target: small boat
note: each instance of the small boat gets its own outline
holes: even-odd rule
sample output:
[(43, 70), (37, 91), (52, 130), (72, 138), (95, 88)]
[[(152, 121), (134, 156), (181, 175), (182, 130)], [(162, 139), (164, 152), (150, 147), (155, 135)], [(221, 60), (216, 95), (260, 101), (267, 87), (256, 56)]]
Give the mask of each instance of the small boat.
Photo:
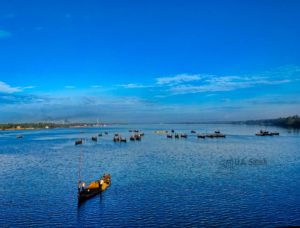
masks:
[(96, 136), (94, 136), (90, 139), (93, 139), (91, 140), (97, 142), (97, 140), (98, 140)]
[(187, 138), (187, 134), (181, 134), (181, 138)]
[(130, 141), (135, 141), (135, 139), (136, 141), (135, 136), (130, 136)]
[(23, 135), (18, 135), (15, 137), (19, 139), (23, 138)]
[(178, 139), (182, 136), (179, 134), (175, 134), (175, 138)]
[(140, 141), (142, 137), (142, 135), (140, 134), (135, 134), (134, 136), (135, 140)]
[(192, 134), (196, 134), (196, 131), (195, 130), (191, 130), (191, 131)]
[(115, 135), (113, 139), (114, 142), (127, 142), (127, 139), (126, 138), (122, 138), (120, 134), (115, 134)]
[(75, 143), (75, 145), (79, 145), (83, 144), (83, 140), (81, 138), (80, 140), (76, 140)]
[(121, 139), (120, 136), (115, 136), (113, 139), (114, 142), (120, 142)]
[(173, 133), (176, 131), (173, 129), (170, 131)]
[(126, 144), (127, 140), (126, 138), (122, 138), (121, 137), (120, 142), (125, 142)]
[(200, 138), (205, 139), (206, 136), (202, 134), (198, 134), (197, 137)]
[(173, 138), (173, 135), (172, 134), (168, 134), (167, 137), (168, 138)]
[(261, 130), (259, 131), (261, 132), (254, 134), (257, 136), (278, 136), (279, 134), (279, 132), (272, 132)]
[(224, 138), (227, 136), (224, 134), (220, 133), (220, 131), (215, 131), (214, 133), (210, 134), (206, 134), (205, 137), (212, 138)]
[(141, 139), (141, 135), (136, 133), (135, 134), (130, 136), (130, 141), (140, 141)]
[(85, 188), (85, 183), (79, 180), (78, 185), (78, 202), (81, 203), (88, 199), (89, 199), (104, 191), (110, 186), (111, 182), (111, 178), (110, 174), (104, 174), (102, 178), (97, 180), (90, 183), (88, 187)]
[(101, 133), (99, 133), (98, 136), (101, 137), (104, 135)]
[(105, 135), (108, 135), (108, 132), (105, 132)]

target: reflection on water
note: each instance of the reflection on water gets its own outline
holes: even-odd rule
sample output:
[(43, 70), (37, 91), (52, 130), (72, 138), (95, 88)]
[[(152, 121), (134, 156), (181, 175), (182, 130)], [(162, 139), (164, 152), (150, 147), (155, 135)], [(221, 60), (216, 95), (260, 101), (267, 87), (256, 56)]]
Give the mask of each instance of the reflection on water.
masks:
[[(117, 126), (99, 129), (64, 129), (16, 132), (10, 131), (1, 132), (0, 137), (1, 182), (0, 195), (0, 225), (19, 226), (38, 226), (42, 225), (53, 226), (139, 226), (252, 226), (256, 225), (275, 226), (296, 225), (300, 223), (300, 193), (297, 189), (300, 184), (300, 173), (299, 132), (270, 127), (266, 130), (280, 132), (280, 136), (268, 137), (257, 137), (253, 135), (260, 130), (260, 126), (230, 125), (153, 125)], [(88, 182), (100, 177), (105, 171), (112, 174), (112, 184), (107, 191), (77, 207), (77, 183), (80, 151), (84, 152), (82, 178)], [(131, 134), (127, 129), (141, 129), (146, 133), (141, 142), (112, 143), (113, 132), (119, 132), (128, 139)], [(199, 139), (189, 132), (193, 129), (201, 133), (212, 132), (219, 129), (228, 136), (224, 139)], [(154, 130), (171, 129), (189, 134), (188, 139), (167, 139), (165, 135), (154, 134)], [(97, 142), (92, 142), (91, 137), (107, 130), (109, 134), (98, 138)], [(83, 137), (88, 139), (83, 146), (74, 146), (75, 140)], [(16, 134), (24, 134), (24, 139), (16, 139)]]

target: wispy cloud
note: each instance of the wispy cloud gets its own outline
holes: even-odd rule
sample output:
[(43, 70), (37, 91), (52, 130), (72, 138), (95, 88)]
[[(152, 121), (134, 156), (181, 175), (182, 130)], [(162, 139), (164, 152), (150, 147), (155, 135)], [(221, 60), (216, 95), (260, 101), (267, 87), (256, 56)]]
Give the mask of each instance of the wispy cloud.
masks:
[(296, 66), (284, 66), (271, 71), (268, 71), (257, 74), (247, 75), (225, 75), (199, 74), (180, 74), (170, 77), (160, 77), (155, 79), (155, 83), (149, 85), (145, 85), (137, 83), (131, 83), (119, 86), (127, 89), (142, 88), (152, 88), (152, 91), (160, 94), (154, 94), (154, 97), (158, 98), (162, 98), (177, 95), (201, 93), (222, 92), (235, 91), (233, 90), (244, 89), (259, 86), (267, 86), (285, 84), (299, 81), (300, 75), (300, 67)]
[(21, 86), (14, 87), (2, 81), (0, 81), (0, 93), (5, 93), (9, 94), (19, 92), (23, 92), (21, 91), (28, 89), (32, 89), (36, 87), (34, 86), (25, 86), (21, 87)]
[(246, 77), (246, 78), (234, 76), (223, 76), (221, 77), (214, 77), (209, 79), (203, 80), (202, 85), (192, 85), (188, 84), (175, 86), (169, 89), (169, 90), (173, 95), (184, 94), (196, 93), (213, 92), (222, 92), (231, 91), (239, 89), (243, 89), (252, 87), (256, 86), (267, 85), (271, 85), (282, 84), (291, 82), (292, 81), (287, 79), (281, 80), (270, 80), (262, 78), (252, 77)]
[(13, 35), (9, 32), (4, 30), (0, 30), (0, 39), (3, 39), (11, 37)]
[(130, 89), (145, 88), (150, 88), (154, 86), (152, 85), (148, 85), (140, 84), (131, 83), (127, 84), (117, 85), (120, 87)]
[(198, 74), (181, 74), (171, 77), (164, 77), (156, 78), (156, 83), (159, 85), (174, 85), (182, 83), (194, 81), (198, 81), (201, 80), (202, 77)]
[(26, 105), (31, 104), (35, 104), (49, 101), (49, 98), (45, 96), (41, 96), (24, 94), (0, 94), (0, 103), (2, 106), (7, 105), (18, 104), (18, 105), (22, 104)]
[(99, 85), (94, 85), (90, 86), (90, 88), (103, 88), (103, 86)]
[(4, 82), (0, 81), (0, 93), (13, 93), (22, 91), (22, 88), (20, 87), (14, 87), (9, 85)]

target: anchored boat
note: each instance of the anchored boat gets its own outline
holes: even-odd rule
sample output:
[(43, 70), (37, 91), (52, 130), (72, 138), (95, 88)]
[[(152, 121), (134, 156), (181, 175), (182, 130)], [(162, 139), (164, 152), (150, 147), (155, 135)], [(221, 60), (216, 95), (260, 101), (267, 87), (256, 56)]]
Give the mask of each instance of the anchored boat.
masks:
[(110, 174), (106, 173), (99, 179), (90, 183), (86, 188), (86, 186), (85, 182), (81, 181), (81, 171), (83, 159), (83, 154), (81, 149), (80, 156), (79, 166), (78, 177), (78, 202), (79, 204), (85, 201), (86, 200), (91, 198), (101, 193), (107, 189), (110, 186), (111, 182), (111, 178)]
[(83, 139), (79, 139), (81, 140), (76, 140), (75, 143), (75, 145), (79, 145), (83, 144)]
[(78, 202), (81, 203), (88, 199), (89, 199), (104, 191), (109, 187), (111, 183), (111, 179), (110, 174), (104, 174), (103, 177), (97, 180), (90, 183), (89, 186), (85, 187), (85, 182), (83, 182), (79, 181), (78, 186)]
[(261, 130), (259, 131), (261, 132), (254, 134), (257, 136), (275, 136), (273, 135), (278, 136), (279, 134), (279, 132), (272, 132)]

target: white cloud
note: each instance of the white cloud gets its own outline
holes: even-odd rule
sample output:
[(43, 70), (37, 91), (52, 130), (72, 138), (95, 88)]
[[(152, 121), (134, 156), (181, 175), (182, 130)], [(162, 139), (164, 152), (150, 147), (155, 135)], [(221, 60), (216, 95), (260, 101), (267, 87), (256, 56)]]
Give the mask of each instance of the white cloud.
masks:
[(150, 85), (146, 85), (140, 84), (130, 83), (128, 84), (119, 85), (117, 86), (129, 89), (144, 88), (149, 88), (154, 86)]
[(117, 86), (128, 89), (145, 88), (151, 88), (151, 92), (154, 92), (153, 97), (158, 98), (162, 98), (176, 95), (194, 93), (199, 93), (224, 92), (260, 86), (277, 85), (290, 83), (300, 81), (300, 67), (296, 66), (285, 66), (272, 70), (263, 72), (258, 74), (242, 75), (229, 75), (225, 76), (206, 74), (180, 74), (170, 77), (160, 77), (155, 79), (155, 83), (147, 85), (136, 83), (131, 83)]
[(22, 90), (22, 88), (20, 87), (13, 87), (9, 85), (4, 82), (0, 81), (0, 92), (3, 93), (10, 93), (21, 92)]
[(4, 82), (0, 81), (0, 93), (6, 93), (10, 94), (13, 93), (20, 92), (26, 89), (32, 89), (36, 87), (34, 86), (30, 86), (18, 87), (14, 87)]
[(262, 85), (271, 85), (282, 84), (291, 82), (291, 80), (283, 79), (285, 80), (270, 80), (262, 78), (252, 77), (247, 77), (245, 78), (237, 76), (224, 76), (222, 77), (215, 77), (208, 79), (204, 80), (205, 84), (199, 85), (193, 85), (187, 84), (189, 85), (180, 85), (170, 88), (169, 90), (173, 95), (182, 94), (196, 93), (211, 92), (223, 92), (252, 87)]
[(198, 74), (181, 74), (171, 77), (164, 77), (156, 78), (156, 83), (159, 85), (174, 85), (184, 83), (186, 82), (197, 81), (201, 80), (203, 78)]
[(22, 87), (22, 89), (32, 89), (37, 87), (35, 86), (24, 86), (26, 87)]

